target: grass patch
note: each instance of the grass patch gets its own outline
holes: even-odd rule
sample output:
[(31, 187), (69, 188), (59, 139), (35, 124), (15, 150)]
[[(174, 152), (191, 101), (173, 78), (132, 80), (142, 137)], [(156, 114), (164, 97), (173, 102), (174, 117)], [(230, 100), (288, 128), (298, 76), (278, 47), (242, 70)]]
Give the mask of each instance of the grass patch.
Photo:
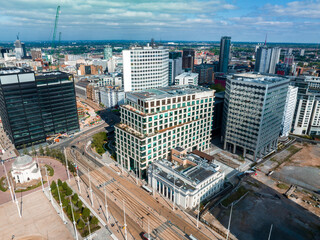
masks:
[(3, 176), (0, 180), (0, 189), (2, 192), (6, 192), (8, 188), (5, 188), (3, 184), (4, 184), (5, 177)]
[(237, 190), (237, 191), (233, 193), (227, 198), (222, 201), (222, 204), (226, 207), (228, 206), (233, 202), (240, 199), (243, 195), (247, 193), (249, 190), (244, 187), (245, 186), (240, 186)]
[[(41, 186), (41, 180), (38, 184), (31, 186), (30, 186), (25, 189), (16, 190), (15, 192), (19, 193), (20, 192), (25, 192), (36, 188), (40, 186)], [(45, 182), (47, 181), (43, 181), (43, 184), (47, 183)]]
[(303, 148), (299, 148), (293, 145), (292, 145), (286, 150), (290, 152), (290, 154), (281, 161), (282, 160), (276, 161), (278, 162), (277, 166), (276, 166), (271, 170), (273, 171), (277, 170), (280, 166), (281, 164), (285, 162), (290, 161), (290, 158), (295, 154), (301, 150)]
[(47, 167), (48, 174), (49, 176), (53, 176), (54, 175), (54, 171), (53, 167), (49, 166), (50, 165), (45, 165), (46, 169)]
[(270, 160), (270, 161), (275, 162), (277, 162), (276, 158), (274, 157), (273, 156)]
[(277, 186), (279, 188), (285, 190), (289, 188), (289, 186), (283, 183), (278, 183)]

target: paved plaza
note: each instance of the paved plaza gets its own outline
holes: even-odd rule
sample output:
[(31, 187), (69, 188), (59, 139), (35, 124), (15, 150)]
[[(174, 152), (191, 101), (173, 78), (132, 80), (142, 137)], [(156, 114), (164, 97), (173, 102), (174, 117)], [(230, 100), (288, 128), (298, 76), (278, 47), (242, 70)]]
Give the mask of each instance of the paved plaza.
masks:
[(0, 239), (6, 240), (11, 239), (15, 235), (13, 239), (26, 240), (34, 240), (57, 239), (69, 240), (73, 239), (70, 233), (42, 191), (41, 190), (22, 197), (22, 199), (18, 195), (19, 204), (22, 214), (21, 219), (19, 216), (16, 204), (11, 201), (4, 204), (0, 205), (0, 223), (1, 221), (0, 230)]

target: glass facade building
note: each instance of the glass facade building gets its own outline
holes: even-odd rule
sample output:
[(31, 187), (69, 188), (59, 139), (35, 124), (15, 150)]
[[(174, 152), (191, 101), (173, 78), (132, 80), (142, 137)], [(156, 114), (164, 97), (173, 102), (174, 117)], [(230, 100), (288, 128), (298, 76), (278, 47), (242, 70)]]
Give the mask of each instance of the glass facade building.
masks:
[(17, 149), (34, 145), (45, 142), (47, 136), (65, 132), (73, 132), (79, 130), (79, 126), (76, 103), (73, 76), (62, 72), (53, 72), (37, 74), (21, 69), (9, 69), (0, 71), (0, 113), (4, 129)]

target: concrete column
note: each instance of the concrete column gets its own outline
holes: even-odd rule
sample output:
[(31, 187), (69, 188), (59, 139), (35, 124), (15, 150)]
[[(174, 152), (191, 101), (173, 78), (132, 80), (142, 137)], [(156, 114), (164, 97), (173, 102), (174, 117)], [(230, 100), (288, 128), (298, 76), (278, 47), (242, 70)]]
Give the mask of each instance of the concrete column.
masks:
[(164, 191), (165, 185), (163, 183), (162, 188), (162, 194), (163, 196), (165, 192)]
[(236, 144), (233, 144), (233, 152), (235, 155), (236, 151)]
[(246, 148), (243, 148), (243, 156), (245, 159), (246, 155)]
[(224, 142), (223, 149), (226, 150), (227, 143), (225, 139)]

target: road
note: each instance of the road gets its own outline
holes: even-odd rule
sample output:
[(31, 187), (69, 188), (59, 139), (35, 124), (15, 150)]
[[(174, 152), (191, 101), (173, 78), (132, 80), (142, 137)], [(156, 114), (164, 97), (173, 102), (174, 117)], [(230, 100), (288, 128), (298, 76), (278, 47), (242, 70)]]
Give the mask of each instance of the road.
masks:
[[(184, 233), (191, 234), (198, 239), (217, 239), (213, 234), (209, 237), (204, 234), (202, 230), (198, 229), (193, 225), (174, 213), (170, 207), (170, 209), (159, 202), (146, 192), (140, 187), (131, 182), (125, 177), (120, 176), (110, 168), (105, 166), (79, 148), (73, 148), (73, 153), (77, 155), (77, 164), (86, 169), (91, 168), (90, 176), (93, 178), (93, 181), (96, 185), (96, 187), (103, 183), (107, 183), (107, 190), (112, 194), (113, 198), (119, 200), (124, 199), (128, 204), (128, 214), (140, 227), (147, 231), (147, 222), (149, 221), (150, 226), (153, 230), (153, 233), (158, 235), (159, 239), (187, 239)], [(101, 196), (103, 192), (100, 189), (96, 188), (96, 193)], [(132, 226), (134, 230), (137, 227)]]

